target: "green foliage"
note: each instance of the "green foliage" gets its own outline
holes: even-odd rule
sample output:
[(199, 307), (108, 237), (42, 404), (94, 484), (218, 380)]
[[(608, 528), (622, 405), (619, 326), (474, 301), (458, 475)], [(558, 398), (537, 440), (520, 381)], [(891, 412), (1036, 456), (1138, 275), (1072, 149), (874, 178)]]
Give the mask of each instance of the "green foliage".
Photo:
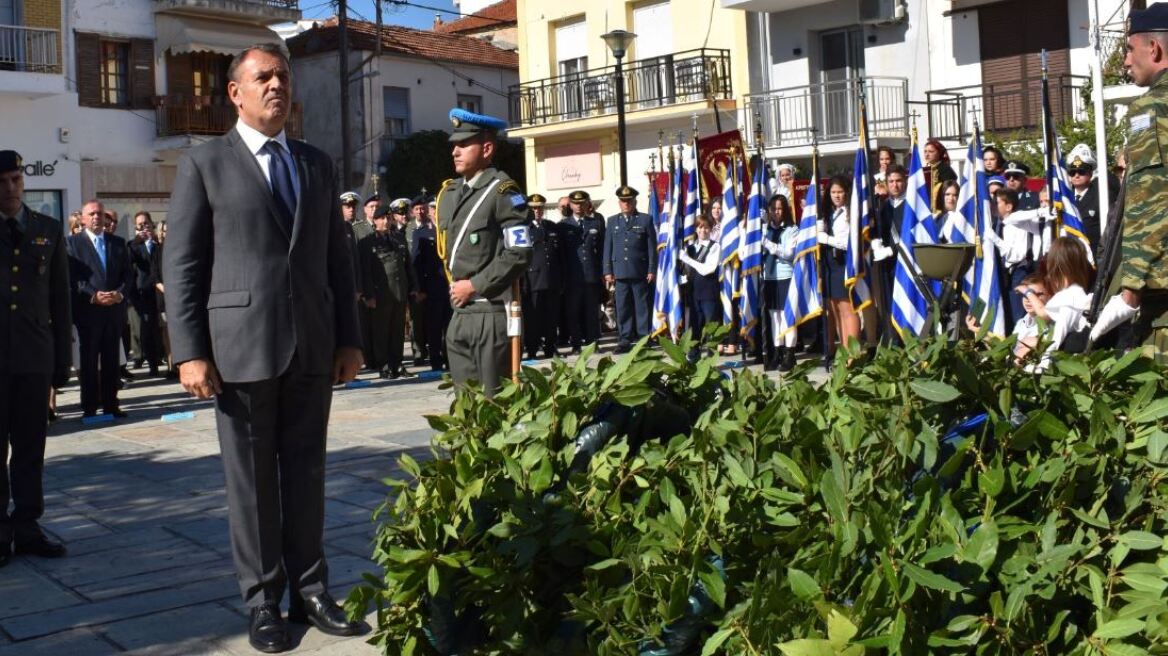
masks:
[[(455, 176), (451, 155), (451, 146), (448, 140), (450, 133), (440, 130), (429, 130), (416, 132), (399, 141), (384, 163), (386, 170), (381, 187), (389, 198), (402, 197), (411, 198), (421, 193), (423, 187), (427, 189), (429, 194), (436, 194), (443, 181)], [(495, 166), (509, 175), (521, 185), (525, 184), (525, 161), (522, 145), (503, 139), (498, 142), (494, 162)]]
[[(713, 358), (687, 363), (684, 344), (649, 352), (642, 343), (627, 357), (523, 369), (520, 380), (489, 401), (475, 391), (459, 392), (448, 414), (429, 418), (437, 434), (430, 461), (401, 458), (404, 480), (386, 479), (393, 491), (380, 512), (375, 558), (384, 571), (350, 596), (352, 612), (376, 605), (379, 625), (371, 641), (388, 654), (433, 654), (430, 639), (469, 617), (458, 634), (478, 642), (457, 646), (459, 654), (637, 654), (660, 639), (666, 627), (685, 617), (698, 583), (714, 604), (696, 647), (703, 654), (1136, 654), (1168, 654), (1168, 391), (1161, 368), (1138, 355), (1059, 357), (1045, 375), (1028, 373), (1010, 363), (1010, 339), (989, 348), (935, 340), (881, 351), (872, 362), (850, 369), (840, 365), (823, 385), (809, 383), (805, 364), (782, 385), (748, 370), (724, 378)], [(648, 418), (661, 398), (654, 390), (668, 390), (692, 415), (692, 431), (661, 440), (615, 439), (593, 456), (586, 471), (569, 474), (576, 434), (606, 401), (621, 400)], [(948, 436), (951, 427), (982, 412), (988, 420), (964, 438)]]

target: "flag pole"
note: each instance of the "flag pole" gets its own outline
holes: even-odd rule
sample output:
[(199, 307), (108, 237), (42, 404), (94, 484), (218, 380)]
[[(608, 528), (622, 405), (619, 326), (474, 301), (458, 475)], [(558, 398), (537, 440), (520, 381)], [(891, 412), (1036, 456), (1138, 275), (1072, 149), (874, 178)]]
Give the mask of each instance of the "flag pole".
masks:
[[(828, 304), (830, 300), (827, 295), (826, 282), (827, 268), (825, 262), (826, 252), (823, 246), (817, 239), (815, 261), (817, 269), (817, 282), (821, 306), (820, 335), (823, 348), (822, 363), (826, 371), (830, 368), (831, 362), (830, 351), (831, 353)], [(818, 128), (812, 126), (810, 130), (812, 137), (812, 150), (811, 183), (815, 191), (816, 205), (816, 224), (821, 220), (825, 203), (821, 200), (818, 140)]]
[[(1053, 133), (1053, 118), (1051, 110), (1048, 75), (1047, 50), (1043, 49), (1040, 55), (1042, 76), (1041, 81), (1042, 121), (1045, 176), (1049, 203), (1048, 209), (1054, 221), (1054, 236), (1058, 234), (1060, 219), (1060, 209), (1054, 201), (1055, 197), (1055, 167), (1060, 164), (1054, 160)], [(1039, 233), (1038, 237), (1040, 255), (1044, 255), (1042, 246), (1045, 233), (1045, 218), (1040, 212), (1039, 219)]]
[[(891, 291), (887, 283), (888, 277), (884, 272), (889, 263), (885, 260), (878, 263), (873, 261), (869, 262), (869, 270), (872, 274), (872, 283), (878, 284), (880, 291), (879, 311), (881, 336), (879, 342), (886, 345), (890, 343), (892, 330), (891, 323)], [(866, 98), (866, 90), (865, 79), (861, 77), (858, 81), (858, 92), (861, 136), (866, 166), (866, 185), (869, 190), (875, 189), (870, 158), (870, 150)], [(868, 207), (870, 231), (875, 230), (878, 235), (882, 234), (878, 213), (873, 212), (873, 203), (869, 200)], [(858, 221), (861, 217), (849, 217), (853, 221)], [(852, 193), (858, 193), (853, 188)], [(863, 323), (863, 316), (859, 318)]]

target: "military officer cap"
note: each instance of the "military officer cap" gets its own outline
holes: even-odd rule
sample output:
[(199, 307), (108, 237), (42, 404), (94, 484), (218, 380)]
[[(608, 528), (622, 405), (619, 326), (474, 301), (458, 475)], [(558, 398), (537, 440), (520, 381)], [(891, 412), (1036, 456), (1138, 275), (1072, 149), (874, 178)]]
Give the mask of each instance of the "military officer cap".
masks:
[(590, 201), (590, 195), (586, 191), (580, 190), (573, 190), (569, 195), (569, 201), (572, 202), (579, 203), (586, 202)]
[(1066, 161), (1068, 167), (1075, 169), (1089, 168), (1093, 170), (1096, 166), (1096, 161), (1089, 147), (1085, 144), (1080, 143), (1073, 147), (1067, 156)]
[(377, 207), (374, 213), (374, 218), (379, 218), (384, 217), (390, 214), (392, 210), (393, 205), (386, 205), (382, 204)]
[(340, 202), (343, 204), (357, 204), (360, 200), (359, 195), (352, 191), (348, 191), (340, 195)]
[(379, 202), (380, 198), (379, 194), (373, 193), (366, 197), (363, 204), (367, 204), (371, 202)]
[(454, 129), (449, 139), (452, 143), (462, 141), (480, 134), (486, 134), (493, 138), (506, 130), (507, 126), (506, 121), (488, 115), (471, 112), (461, 108), (454, 108), (449, 113), (449, 118)]
[(987, 180), (987, 187), (991, 185), (996, 184), (1001, 186), (1005, 186), (1005, 179), (1001, 176), (996, 175), (990, 176)]
[(410, 206), (410, 201), (403, 197), (394, 200), (388, 205), (388, 210), (396, 214), (407, 214)]
[(627, 185), (623, 185), (617, 189), (616, 194), (618, 199), (627, 201), (635, 199), (639, 194), (637, 190)]
[(529, 205), (534, 206), (540, 206), (546, 203), (547, 201), (546, 197), (540, 194), (536, 193), (530, 195), (527, 200)]
[(0, 174), (15, 171), (22, 170), (23, 165), (21, 156), (15, 150), (2, 150), (0, 153)]
[(424, 195), (418, 195), (411, 199), (410, 202), (411, 207), (419, 205), (425, 205), (427, 201), (427, 197)]
[(1143, 10), (1134, 10), (1130, 12), (1128, 34), (1168, 31), (1168, 4), (1158, 2), (1149, 6)]
[(1003, 172), (1006, 177), (1013, 174), (1028, 176), (1030, 172), (1028, 166), (1023, 163), (1015, 161), (1009, 161), (1006, 166)]

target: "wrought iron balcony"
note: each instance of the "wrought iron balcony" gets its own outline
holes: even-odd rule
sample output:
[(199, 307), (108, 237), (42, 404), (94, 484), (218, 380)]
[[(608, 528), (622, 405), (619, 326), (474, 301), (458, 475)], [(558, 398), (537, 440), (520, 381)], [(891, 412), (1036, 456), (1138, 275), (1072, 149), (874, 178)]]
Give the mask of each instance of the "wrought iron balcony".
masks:
[[(156, 120), (156, 136), (167, 137), (193, 135), (222, 135), (235, 126), (237, 118), (236, 109), (226, 96), (160, 96), (155, 98)], [(298, 103), (293, 103), (285, 129), (288, 136), (301, 139), (303, 135), (303, 117), (302, 106)]]
[[(1042, 77), (1030, 77), (1008, 82), (926, 91), (929, 134), (939, 139), (964, 141), (971, 136), (973, 125), (971, 115), (976, 114), (983, 130), (1001, 133), (1040, 127), (1042, 119), (1041, 90)], [(1085, 119), (1087, 101), (1083, 92), (1089, 78), (1083, 76), (1061, 75), (1049, 78), (1051, 109), (1055, 121)]]
[[(729, 49), (697, 49), (627, 63), (623, 67), (627, 113), (703, 100), (732, 99)], [(615, 66), (607, 66), (578, 73), (531, 81), (512, 86), (510, 90), (510, 122), (513, 127), (527, 127), (617, 113)]]
[(62, 70), (59, 57), (59, 30), (52, 29), (5, 25), (0, 25), (0, 71), (14, 71), (38, 73), (60, 74)]
[(161, 12), (211, 17), (245, 18), (267, 24), (300, 20), (301, 14), (297, 0), (155, 0), (154, 4), (155, 12)]
[[(858, 102), (859, 86), (855, 79), (830, 82), (773, 90), (747, 96), (745, 100), (746, 124), (746, 138), (750, 147), (757, 147), (760, 138), (764, 147), (785, 148), (811, 145), (814, 130), (821, 143), (855, 140), (859, 135)], [(909, 133), (908, 81), (904, 78), (869, 77), (864, 80), (870, 137), (907, 137)], [(755, 134), (755, 115), (761, 119), (762, 134)]]

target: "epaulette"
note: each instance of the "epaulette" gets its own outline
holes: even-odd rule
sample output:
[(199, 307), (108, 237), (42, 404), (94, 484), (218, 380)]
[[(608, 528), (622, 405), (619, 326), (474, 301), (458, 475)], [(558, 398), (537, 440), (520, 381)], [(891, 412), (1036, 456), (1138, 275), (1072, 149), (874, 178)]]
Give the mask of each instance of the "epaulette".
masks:
[(507, 193), (517, 193), (522, 194), (520, 187), (514, 180), (507, 180), (500, 183), (496, 189), (499, 195), (503, 195)]
[(451, 185), (456, 182), (456, 178), (452, 178), (445, 180), (442, 184), (443, 188)]

